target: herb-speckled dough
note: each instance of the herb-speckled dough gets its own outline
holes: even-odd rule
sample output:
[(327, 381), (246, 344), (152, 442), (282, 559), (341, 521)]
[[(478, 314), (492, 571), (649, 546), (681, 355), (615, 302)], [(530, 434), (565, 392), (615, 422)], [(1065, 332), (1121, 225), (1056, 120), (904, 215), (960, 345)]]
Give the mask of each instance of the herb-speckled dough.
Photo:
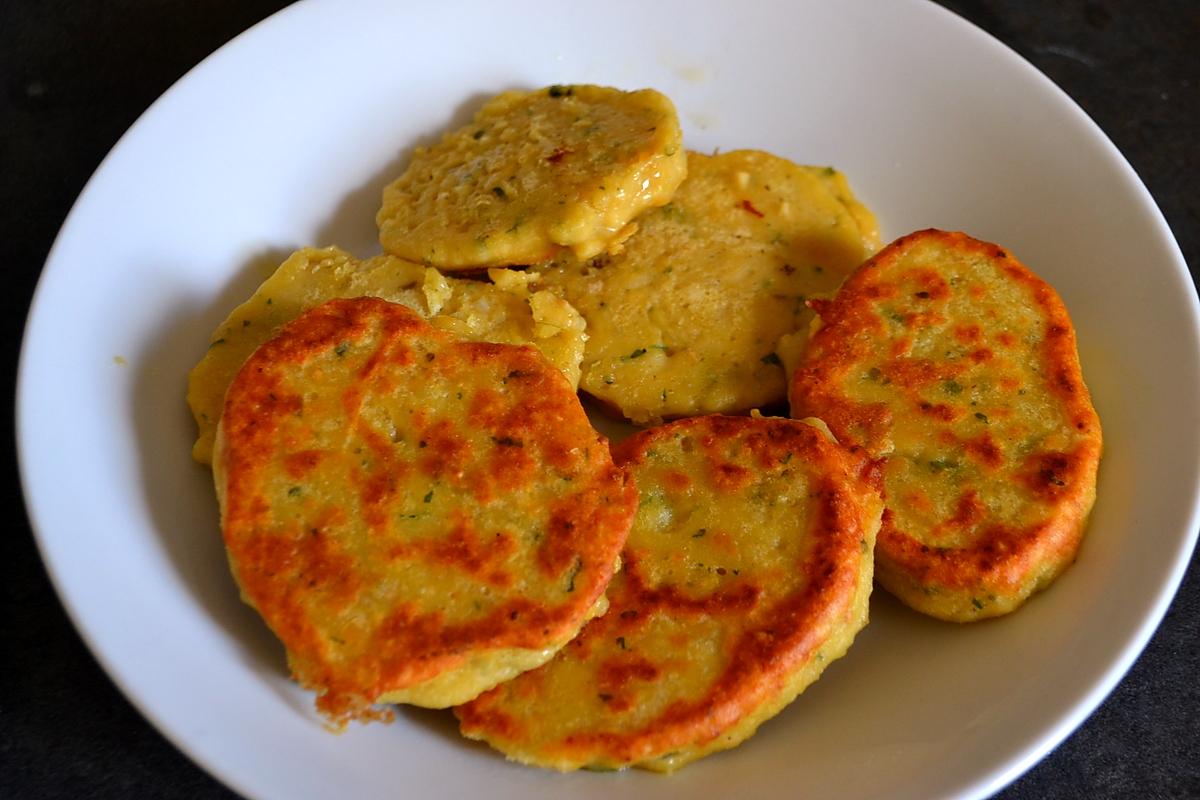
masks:
[(786, 399), (786, 380), (776, 348), (782, 336), (807, 329), (811, 315), (804, 303), (811, 296), (829, 293), (879, 245), (873, 215), (852, 196), (843, 176), (831, 168), (801, 167), (783, 158), (756, 151), (735, 151), (715, 156), (689, 153), (689, 174), (670, 204), (644, 213), (638, 220), (639, 229), (618, 253), (588, 262), (567, 257), (539, 268), (540, 281), (570, 301), (587, 320), (589, 333), (580, 388), (638, 425), (707, 413), (733, 413)]
[(242, 363), (284, 323), (327, 300), (342, 297), (375, 296), (410, 307), (437, 326), (474, 340), (514, 344), (532, 343), (577, 386), (585, 339), (583, 318), (563, 300), (548, 291), (529, 291), (524, 273), (504, 270), (492, 271), (493, 283), (448, 278), (419, 264), (384, 255), (361, 262), (338, 248), (305, 248), (291, 255), (244, 303), (236, 308), (212, 335), (207, 353), (190, 374), (187, 400), (200, 430), (192, 454), (199, 463), (211, 463), (213, 439), (226, 390)]
[(588, 258), (612, 247), (634, 230), (631, 220), (646, 208), (667, 203), (686, 174), (687, 166), (679, 124), (671, 100), (651, 89), (629, 92), (604, 87), (581, 85), (502, 93), (484, 105), (470, 124), (445, 136), (437, 145), (418, 149), (406, 171), (384, 190), (382, 207), (377, 216), (381, 243), (388, 252), (447, 270), (528, 264), (544, 260), (569, 247), (580, 258)]
[(606, 604), (603, 597), (634, 515), (637, 490), (611, 459), (607, 441), (593, 430), (567, 379), (532, 347), (472, 342), (432, 327), (409, 308), (373, 298), (332, 300), (297, 317), (251, 356), (229, 387), (216, 441), (213, 465), (230, 565), (246, 601), (256, 608), (287, 649), (289, 665), (298, 683), (317, 692), (317, 707), (335, 724), (379, 715), (375, 702), (403, 702), (435, 707), (459, 703), (548, 659)]
[(516, 761), (561, 770), (639, 767), (668, 772), (706, 755), (738, 745), (812, 683), (831, 662), (843, 655), (865, 622), (872, 581), (872, 551), (882, 508), (878, 493), (859, 476), (864, 463), (833, 443), (821, 425), (782, 419), (716, 416), (687, 419), (642, 432), (619, 445), (614, 456), (633, 473), (641, 501), (623, 556), (623, 568), (609, 588), (610, 608), (549, 662), (456, 709), (464, 736), (484, 740)]
[(795, 371), (791, 390), (793, 416), (820, 416), (842, 442), (886, 460), (881, 474), (887, 507), (877, 549), (877, 577), (882, 585), (917, 610), (945, 620), (968, 621), (1009, 613), (1073, 562), (1095, 497), (1101, 426), (1083, 381), (1071, 321), (1057, 293), (1002, 248), (956, 233), (929, 230), (914, 233), (891, 244), (851, 276), (833, 300), (816, 304), (821, 323)]

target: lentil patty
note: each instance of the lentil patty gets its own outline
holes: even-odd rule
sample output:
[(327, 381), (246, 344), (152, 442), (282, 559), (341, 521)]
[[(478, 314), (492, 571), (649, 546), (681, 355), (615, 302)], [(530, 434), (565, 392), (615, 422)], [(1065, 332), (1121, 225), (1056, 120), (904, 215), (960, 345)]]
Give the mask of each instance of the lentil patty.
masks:
[(617, 447), (616, 457), (636, 478), (642, 500), (623, 557), (624, 566), (609, 589), (610, 607), (544, 667), (525, 673), (455, 710), (465, 736), (484, 740), (517, 761), (556, 769), (641, 767), (668, 772), (705, 755), (737, 745), (790, 702), (846, 650), (867, 619), (874, 542), (882, 506), (876, 492), (859, 477), (863, 461), (854, 459), (815, 425), (784, 419), (710, 416), (684, 420), (641, 432)]
[(915, 609), (945, 620), (968, 621), (1009, 613), (1073, 562), (1095, 497), (1102, 429), (1082, 378), (1072, 323), (1058, 294), (1002, 248), (958, 233), (929, 230), (908, 235), (887, 247), (850, 277), (833, 300), (814, 304), (822, 324), (794, 372), (791, 392), (793, 416), (820, 416), (842, 442), (884, 459), (883, 492), (887, 505), (877, 551), (877, 577), (881, 584)]
[(406, 307), (371, 298), (332, 300), (297, 317), (250, 357), (230, 386), (217, 436), (214, 465), (225, 545), (244, 598), (284, 643), (295, 680), (318, 693), (317, 706), (335, 723), (373, 716), (376, 702), (404, 702), (440, 708), (463, 701), (546, 660), (599, 611), (634, 514), (637, 490), (612, 461), (606, 440), (593, 430), (567, 380), (532, 347), (468, 342), (431, 326)]

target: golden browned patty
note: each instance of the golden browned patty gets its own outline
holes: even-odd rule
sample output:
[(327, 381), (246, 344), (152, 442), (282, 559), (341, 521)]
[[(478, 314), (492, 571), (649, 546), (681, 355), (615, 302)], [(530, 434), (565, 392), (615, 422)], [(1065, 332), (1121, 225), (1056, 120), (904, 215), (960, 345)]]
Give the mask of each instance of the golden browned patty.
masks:
[(666, 204), (686, 174), (687, 164), (675, 108), (667, 97), (651, 89), (629, 92), (598, 86), (579, 85), (503, 93), (485, 104), (470, 124), (445, 136), (438, 144), (417, 150), (406, 172), (384, 190), (382, 207), (377, 216), (382, 246), (389, 252), (448, 270), (535, 263), (566, 247), (582, 258), (593, 257), (629, 235), (633, 218), (645, 208)]
[(227, 388), (244, 361), (286, 322), (320, 303), (339, 297), (373, 296), (408, 306), (437, 326), (473, 340), (513, 344), (532, 343), (577, 386), (585, 339), (585, 321), (570, 305), (549, 291), (530, 291), (523, 273), (504, 270), (494, 271), (495, 283), (445, 277), (432, 268), (386, 255), (362, 261), (335, 247), (302, 249), (291, 255), (247, 300), (235, 309), (211, 336), (208, 350), (189, 376), (188, 402), (199, 428), (192, 456), (201, 463), (211, 463), (213, 439)]
[(334, 723), (371, 716), (376, 702), (404, 702), (440, 707), (463, 701), (550, 658), (590, 616), (604, 610), (603, 596), (633, 517), (637, 491), (612, 461), (606, 441), (592, 429), (568, 381), (533, 348), (469, 342), (434, 328), (403, 306), (372, 298), (331, 301), (299, 316), (251, 356), (229, 388), (217, 438), (214, 465), (225, 543), (241, 592), (285, 645), (295, 680), (318, 693), (317, 706)]
[(832, 301), (815, 304), (822, 326), (812, 339), (792, 379), (792, 416), (819, 416), (842, 442), (886, 459), (882, 477), (887, 508), (877, 550), (877, 577), (881, 584), (914, 608), (941, 619), (967, 621), (1008, 613), (1055, 578), (1075, 557), (1094, 498), (1102, 430), (1082, 378), (1071, 321), (1057, 293), (1002, 248), (956, 233), (928, 230), (909, 235), (888, 246), (852, 276)]
[(654, 424), (666, 419), (710, 413), (735, 413), (786, 399), (786, 379), (776, 347), (782, 336), (807, 331), (811, 317), (804, 300), (830, 292), (879, 245), (873, 216), (852, 197), (843, 175), (829, 168), (804, 167), (759, 151), (736, 151), (714, 156), (689, 154), (689, 174), (670, 204), (647, 212), (638, 219), (639, 229), (616, 254), (588, 262), (566, 257), (537, 269), (542, 284), (562, 294), (587, 319), (588, 335), (580, 388), (637, 424)]
[(610, 608), (545, 666), (524, 674), (456, 710), (465, 736), (484, 740), (517, 761), (556, 769), (641, 767), (668, 772), (710, 753), (736, 746), (791, 701), (846, 649), (866, 621), (872, 570), (872, 552), (882, 506), (877, 492), (858, 476), (862, 461), (854, 459), (816, 426), (788, 419), (712, 417), (692, 418), (642, 432), (618, 446), (616, 457), (637, 479), (641, 502), (619, 572), (609, 590)]

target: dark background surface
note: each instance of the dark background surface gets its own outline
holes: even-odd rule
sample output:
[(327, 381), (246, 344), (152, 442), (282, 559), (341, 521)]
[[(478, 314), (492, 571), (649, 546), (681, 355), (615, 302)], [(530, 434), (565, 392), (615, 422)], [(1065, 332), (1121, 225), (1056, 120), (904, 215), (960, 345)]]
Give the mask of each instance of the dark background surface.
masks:
[[(9, 288), (2, 292), (3, 414), (10, 421), (18, 350), (25, 316), (43, 261), (74, 199), (107, 151), (153, 100), (208, 53), (286, 3), (269, 0), (110, 0), (103, 2), (0, 0), (0, 209)], [(7, 533), (0, 538), (0, 798), (230, 798), (234, 796), (173, 748), (129, 704), (101, 671), (67, 619), (39, 560), (21, 501), (10, 422), (3, 427), (8, 458), (3, 461)], [(1200, 147), (1200, 4), (1194, 0), (1111, 0), (1056, 2), (1041, 0), (946, 0), (946, 6), (993, 34), (1038, 67), (1077, 101), (1125, 154), (1162, 209), (1194, 274), (1200, 262), (1199, 152)], [(998, 796), (1007, 800), (1031, 798), (1200, 798), (1200, 582), (1196, 557), (1161, 627), (1126, 678), (1083, 726), (1048, 757)]]

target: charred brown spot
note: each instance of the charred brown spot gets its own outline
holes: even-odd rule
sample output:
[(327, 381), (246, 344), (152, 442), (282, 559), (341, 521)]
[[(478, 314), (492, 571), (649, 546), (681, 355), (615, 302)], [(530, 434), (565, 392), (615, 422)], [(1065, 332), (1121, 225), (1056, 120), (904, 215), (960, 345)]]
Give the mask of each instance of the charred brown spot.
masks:
[(919, 410), (926, 415), (944, 421), (953, 421), (958, 415), (954, 408), (944, 403), (933, 403), (926, 401), (919, 401), (918, 406)]
[(992, 437), (986, 432), (979, 436), (964, 441), (963, 446), (967, 453), (984, 466), (995, 469), (1001, 466), (1004, 461), (1003, 452)]
[(1070, 490), (1076, 482), (1082, 466), (1081, 460), (1073, 454), (1065, 453), (1044, 453), (1035, 455), (1026, 460), (1022, 475), (1025, 485), (1037, 496), (1046, 501), (1051, 501)]
[(300, 479), (309, 474), (320, 462), (324, 454), (321, 450), (305, 450), (289, 454), (284, 459), (284, 468), (289, 477)]

